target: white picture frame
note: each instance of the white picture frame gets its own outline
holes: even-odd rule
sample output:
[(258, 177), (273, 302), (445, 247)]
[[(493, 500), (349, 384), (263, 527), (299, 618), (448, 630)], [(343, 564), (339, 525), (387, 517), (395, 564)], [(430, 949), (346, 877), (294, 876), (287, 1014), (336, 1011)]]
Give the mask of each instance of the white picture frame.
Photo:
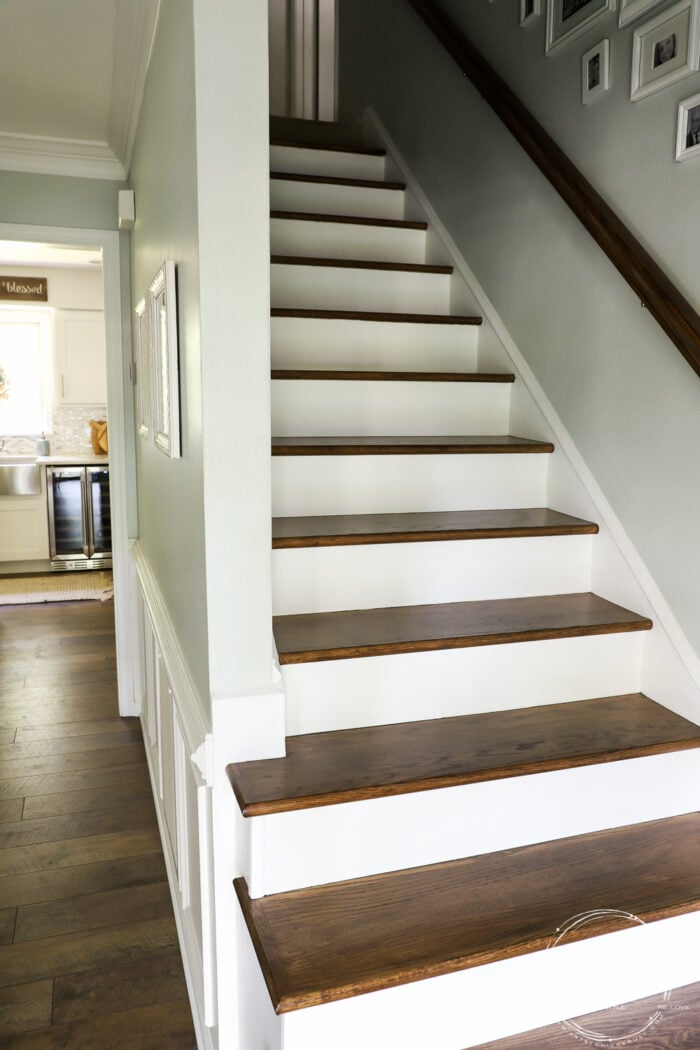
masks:
[(620, 6), (618, 26), (623, 27), (631, 23), (636, 20), (648, 11), (659, 5), (664, 0), (620, 0)]
[(609, 90), (610, 84), (610, 48), (609, 39), (605, 39), (582, 55), (581, 65), (582, 87), (582, 104), (587, 105), (593, 103)]
[(150, 341), (148, 327), (148, 313), (146, 307), (146, 298), (142, 297), (134, 309), (134, 344), (136, 412), (137, 434), (146, 440), (150, 439), (151, 434), (153, 414), (152, 397), (152, 365), (150, 351)]
[(684, 78), (697, 70), (700, 51), (700, 42), (698, 38), (698, 0), (681, 0), (634, 31), (630, 99), (637, 101)]
[(676, 161), (682, 161), (694, 157), (700, 156), (700, 93), (680, 102), (678, 109), (676, 152)]
[(153, 388), (153, 438), (157, 447), (170, 458), (180, 458), (181, 451), (179, 388), (176, 277), (174, 261), (166, 260), (149, 286), (149, 327)]
[(527, 28), (533, 24), (541, 15), (542, 0), (520, 0), (520, 16), (519, 23), (521, 28)]
[(548, 57), (572, 42), (607, 17), (609, 13), (616, 10), (616, 0), (548, 0), (547, 13), (546, 42), (545, 52)]

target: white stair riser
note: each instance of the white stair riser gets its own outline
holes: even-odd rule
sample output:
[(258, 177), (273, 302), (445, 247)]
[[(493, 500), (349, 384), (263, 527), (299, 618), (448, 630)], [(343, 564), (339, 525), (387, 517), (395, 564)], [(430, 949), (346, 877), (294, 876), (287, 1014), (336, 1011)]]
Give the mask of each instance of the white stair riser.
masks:
[(359, 268), (298, 266), (287, 264), (272, 264), (271, 269), (271, 302), (273, 307), (430, 313), (448, 314), (451, 276), (443, 274), (417, 273)]
[(640, 691), (641, 655), (645, 631), (477, 647), (286, 665), (281, 668), (287, 699), (287, 735), (292, 735), (526, 707), (635, 692)]
[(249, 842), (249, 869), (245, 872), (251, 896), (258, 897), (289, 890), (468, 857), (673, 816), (695, 810), (700, 806), (700, 750), (692, 750), (475, 784), (246, 819)]
[(273, 607), (276, 614), (285, 614), (516, 597), (586, 591), (590, 589), (591, 536), (571, 536), (391, 544), (273, 550)]
[(316, 456), (274, 456), (272, 465), (273, 515), (337, 514), (532, 507), (546, 505), (546, 475), (548, 454), (500, 454)]
[(426, 371), (476, 371), (479, 334), (479, 326), (407, 323), (330, 319), (277, 317), (271, 321), (272, 367), (361, 369), (365, 368)]
[(370, 187), (307, 182), (294, 180), (272, 179), (270, 187), (270, 206), (272, 210), (296, 211), (359, 217), (404, 219), (404, 191)]
[[(700, 979), (697, 946), (700, 935), (700, 913), (692, 913), (557, 947), (341, 1001), (283, 1014), (280, 1020), (280, 1044), (258, 1043), (251, 1050), (346, 1050), (385, 1050), (399, 1047), (403, 1050), (459, 1050), (606, 1008), (658, 994), (661, 1001), (664, 989), (680, 988)], [(657, 1027), (652, 1028), (651, 1037), (658, 1036), (658, 1045), (671, 1045), (674, 1030), (664, 1024), (663, 1009)], [(571, 1032), (562, 1028), (562, 1043), (571, 1041)]]
[(452, 435), (467, 434), (497, 435), (507, 433), (512, 383), (465, 383), (358, 380), (275, 380), (272, 385), (272, 433), (278, 436), (329, 435)]
[(330, 176), (334, 177), (382, 180), (385, 175), (385, 157), (359, 153), (285, 146), (271, 145), (270, 150), (270, 169), (274, 172), (284, 172)]
[(426, 233), (420, 230), (345, 223), (324, 222), (273, 218), (271, 222), (271, 249), (273, 254), (301, 255), (309, 257), (359, 259), (371, 261), (387, 261), (420, 264), (425, 261)]

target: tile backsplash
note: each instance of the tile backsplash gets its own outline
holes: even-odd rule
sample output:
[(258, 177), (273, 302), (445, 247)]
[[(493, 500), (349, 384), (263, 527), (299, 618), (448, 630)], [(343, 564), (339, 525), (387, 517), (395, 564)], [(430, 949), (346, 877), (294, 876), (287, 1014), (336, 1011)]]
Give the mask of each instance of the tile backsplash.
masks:
[[(58, 407), (54, 410), (52, 431), (46, 435), (51, 443), (51, 455), (92, 453), (90, 426), (90, 420), (103, 420), (107, 418), (105, 405), (67, 405)], [(36, 437), (12, 437), (8, 436), (4, 440), (3, 451), (15, 454), (31, 454), (36, 452)]]

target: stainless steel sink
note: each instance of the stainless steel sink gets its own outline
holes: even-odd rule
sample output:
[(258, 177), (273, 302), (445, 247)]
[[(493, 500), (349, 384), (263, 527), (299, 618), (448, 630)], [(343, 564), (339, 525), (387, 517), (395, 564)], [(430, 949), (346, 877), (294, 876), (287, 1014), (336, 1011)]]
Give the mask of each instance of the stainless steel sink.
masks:
[(41, 494), (41, 469), (33, 456), (0, 456), (0, 496), (16, 496), (37, 495)]

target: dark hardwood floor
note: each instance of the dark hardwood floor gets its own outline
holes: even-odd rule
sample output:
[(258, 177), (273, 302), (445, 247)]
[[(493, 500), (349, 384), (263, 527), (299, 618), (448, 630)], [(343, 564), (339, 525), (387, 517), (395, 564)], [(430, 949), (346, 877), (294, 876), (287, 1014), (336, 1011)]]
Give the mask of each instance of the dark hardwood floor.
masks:
[(112, 602), (82, 602), (0, 607), (0, 1046), (5, 1050), (95, 1050), (118, 1046), (136, 1050), (197, 1050), (138, 720), (118, 718)]

